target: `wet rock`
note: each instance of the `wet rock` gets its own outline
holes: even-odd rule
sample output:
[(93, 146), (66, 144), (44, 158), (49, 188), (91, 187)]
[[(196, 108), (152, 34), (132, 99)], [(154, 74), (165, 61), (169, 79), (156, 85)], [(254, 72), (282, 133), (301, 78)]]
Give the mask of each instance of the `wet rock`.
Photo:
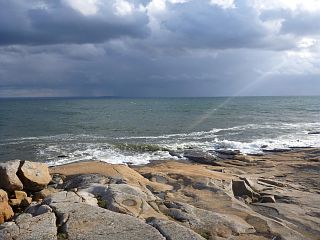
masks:
[(166, 239), (175, 240), (205, 240), (205, 238), (204, 238), (195, 232), (190, 229), (183, 226), (173, 221), (167, 220), (155, 219), (151, 219), (148, 223), (152, 226), (156, 228)]
[(169, 151), (169, 154), (174, 157), (182, 158), (181, 153), (174, 151)]
[(222, 214), (194, 207), (194, 206), (185, 203), (171, 202), (164, 202), (167, 208), (166, 213), (167, 214), (174, 219), (181, 222), (181, 223), (199, 233), (206, 233), (213, 237), (214, 236), (223, 237), (227, 238), (233, 236), (231, 235), (236, 235), (248, 233), (254, 233), (255, 229), (241, 218), (234, 215)]
[(276, 148), (274, 149), (262, 149), (263, 152), (276, 153), (290, 152), (292, 149), (284, 149)]
[(227, 155), (236, 155), (240, 154), (240, 151), (238, 150), (224, 150), (220, 149), (222, 150), (215, 150), (215, 152), (220, 154)]
[(232, 189), (234, 196), (238, 197), (247, 196), (248, 196), (253, 199), (254, 198), (259, 198), (260, 196), (259, 194), (252, 190), (250, 186), (246, 184), (246, 182), (242, 180), (232, 180)]
[(312, 131), (307, 133), (310, 135), (316, 135), (320, 134), (320, 131)]
[(5, 240), (56, 240), (57, 236), (56, 219), (55, 214), (51, 213), (47, 213), (34, 217), (30, 214), (23, 214), (19, 215), (15, 222), (6, 223), (0, 226), (0, 239)]
[(39, 191), (43, 189), (48, 185), (51, 180), (51, 178), (47, 164), (43, 163), (36, 162), (24, 161), (18, 172), (19, 177), (23, 183), (24, 187), (24, 189), (31, 191)]
[(114, 212), (101, 208), (81, 203), (60, 202), (56, 203), (52, 202), (50, 205), (54, 210), (58, 217), (58, 223), (60, 226), (60, 232), (66, 234), (69, 240), (102, 240), (106, 239), (111, 240), (119, 240), (117, 239), (128, 240), (149, 239), (162, 240), (166, 239), (155, 229), (137, 218)]
[(23, 185), (22, 183), (16, 174), (18, 171), (20, 165), (20, 161), (18, 160), (14, 160), (3, 163), (0, 163), (0, 188), (1, 188), (7, 191), (21, 190), (23, 189)]
[(217, 162), (219, 159), (219, 158), (212, 154), (205, 152), (192, 150), (188, 150), (184, 152), (184, 157), (192, 161), (199, 163), (211, 165), (220, 166)]

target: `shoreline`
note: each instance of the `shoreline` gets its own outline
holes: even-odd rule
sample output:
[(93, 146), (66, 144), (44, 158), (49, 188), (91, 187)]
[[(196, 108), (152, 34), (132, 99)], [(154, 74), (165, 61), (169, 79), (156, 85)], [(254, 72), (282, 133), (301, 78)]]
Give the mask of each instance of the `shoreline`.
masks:
[[(320, 148), (300, 148), (285, 152), (270, 152), (261, 156), (250, 156), (228, 151), (221, 151), (218, 158), (206, 153), (193, 151), (188, 152), (189, 160), (156, 160), (144, 165), (111, 164), (99, 161), (83, 161), (48, 168), (52, 179), (48, 186), (39, 192), (26, 191), (29, 197), (36, 201), (26, 208), (20, 209), (12, 220), (0, 225), (0, 238), (7, 233), (14, 235), (11, 225), (27, 224), (23, 221), (33, 222), (35, 227), (29, 226), (27, 234), (48, 234), (48, 229), (52, 229), (52, 238), (45, 239), (107, 239), (112, 235), (116, 239), (173, 239), (222, 240), (226, 239), (239, 240), (318, 240), (320, 235), (320, 196)], [(46, 231), (40, 232), (44, 224), (48, 224), (45, 219), (51, 213), (51, 228), (46, 227)], [(38, 215), (33, 213), (43, 208), (48, 209), (46, 213)], [(135, 225), (139, 232), (129, 227)], [(67, 220), (61, 216), (68, 216)]]

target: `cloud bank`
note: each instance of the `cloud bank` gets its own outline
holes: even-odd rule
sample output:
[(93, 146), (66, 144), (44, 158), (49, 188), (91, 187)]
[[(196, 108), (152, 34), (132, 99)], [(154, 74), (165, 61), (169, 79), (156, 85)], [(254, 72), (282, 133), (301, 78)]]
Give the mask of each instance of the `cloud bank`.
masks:
[(159, 96), (170, 97), (192, 96), (259, 95), (320, 95), (320, 3), (316, 0), (281, 0), (277, 1), (245, 0), (114, 0), (107, 1), (98, 0), (0, 0), (0, 97), (31, 96), (112, 96), (145, 97)]

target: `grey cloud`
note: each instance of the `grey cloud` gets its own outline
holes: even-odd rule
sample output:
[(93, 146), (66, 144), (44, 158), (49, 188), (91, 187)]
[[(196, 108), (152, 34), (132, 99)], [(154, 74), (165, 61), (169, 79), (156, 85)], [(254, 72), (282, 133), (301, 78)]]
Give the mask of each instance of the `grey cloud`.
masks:
[(31, 7), (36, 1), (30, 1), (30, 4), (18, 4), (16, 0), (10, 1), (1, 0), (0, 3), (0, 45), (20, 44), (39, 45), (65, 43), (97, 43), (106, 41), (114, 38), (127, 37), (143, 38), (149, 34), (149, 29), (147, 25), (149, 20), (146, 14), (142, 12), (136, 11), (129, 15), (125, 16), (117, 16), (112, 9), (112, 5), (115, 1), (106, 1), (103, 6), (100, 6), (100, 10), (94, 15), (86, 16), (62, 3), (60, 0), (54, 1), (46, 1), (46, 8), (41, 8)]

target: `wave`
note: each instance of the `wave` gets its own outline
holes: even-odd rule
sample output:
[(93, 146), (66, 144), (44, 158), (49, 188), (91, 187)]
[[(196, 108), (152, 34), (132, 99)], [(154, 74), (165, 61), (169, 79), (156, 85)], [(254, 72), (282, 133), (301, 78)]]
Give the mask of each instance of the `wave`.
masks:
[[(182, 152), (186, 149), (200, 149), (204, 151), (222, 149), (239, 150), (244, 154), (253, 154), (262, 153), (265, 149), (269, 150), (276, 149), (288, 149), (294, 147), (320, 147), (320, 135), (310, 135), (308, 132), (320, 129), (320, 123), (316, 122), (292, 123), (266, 123), (260, 124), (247, 124), (224, 128), (214, 128), (208, 131), (198, 131), (187, 133), (180, 133), (155, 136), (138, 136), (116, 137), (103, 136), (96, 134), (64, 134), (49, 136), (30, 137), (16, 138), (5, 141), (1, 141), (0, 145), (20, 144), (30, 146), (36, 150), (36, 157), (41, 161), (45, 160), (50, 165), (60, 165), (79, 161), (98, 160), (118, 164), (145, 164), (153, 160), (174, 159), (179, 159), (170, 155), (170, 151), (177, 151)], [(12, 149), (16, 149), (16, 145), (12, 145)]]

